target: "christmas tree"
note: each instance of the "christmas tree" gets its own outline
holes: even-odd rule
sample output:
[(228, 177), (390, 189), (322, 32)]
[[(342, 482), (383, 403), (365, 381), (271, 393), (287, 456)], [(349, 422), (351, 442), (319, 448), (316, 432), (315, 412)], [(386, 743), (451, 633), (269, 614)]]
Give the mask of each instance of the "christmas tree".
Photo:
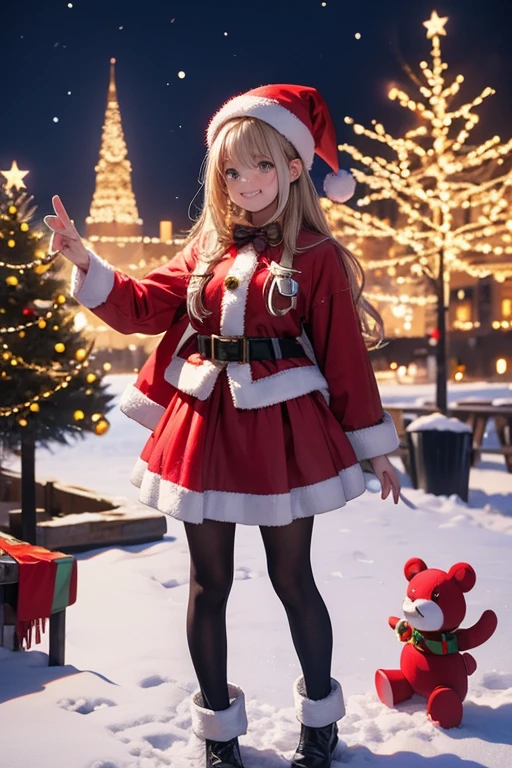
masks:
[(23, 182), (26, 171), (21, 171), (14, 162), (10, 171), (0, 171), (6, 182), (0, 186), (0, 446), (4, 452), (22, 453), (22, 517), (24, 525), (23, 537), (35, 544), (35, 446), (48, 447), (51, 442), (70, 444), (69, 438), (84, 438), (86, 431), (102, 435), (110, 428), (105, 414), (112, 406), (107, 405), (114, 397), (105, 393), (106, 385), (102, 381), (105, 371), (95, 369), (92, 352), (94, 343), (84, 340), (75, 309), (80, 305), (65, 295), (66, 281), (59, 278), (58, 254), (48, 255), (42, 245), (44, 235), (33, 222), (35, 208)]
[(453, 105), (465, 77), (458, 75), (450, 82), (446, 81), (447, 64), (441, 59), (441, 41), (448, 18), (440, 18), (435, 11), (425, 23), (427, 38), (432, 41), (431, 62), (421, 61), (418, 74), (409, 73), (419, 92), (412, 96), (397, 86), (390, 89), (388, 97), (416, 115), (415, 125), (400, 138), (392, 137), (376, 119), (371, 130), (345, 117), (356, 134), (376, 142), (385, 152), (372, 155), (348, 144), (339, 145), (339, 149), (350, 154), (361, 167), (352, 169), (354, 176), (368, 190), (357, 203), (360, 211), (325, 200), (323, 204), (334, 232), (355, 242), (379, 241), (386, 247), (364, 267), (397, 277), (398, 286), (423, 280), (428, 290), (397, 290), (369, 296), (375, 300), (390, 301), (408, 312), (409, 323), (413, 307), (428, 305), (432, 297), (437, 306), (437, 323), (433, 340), (437, 342), (437, 406), (445, 413), (447, 404), (446, 347), (446, 313), (449, 302), (450, 272), (459, 270), (478, 278), (492, 275), (501, 282), (512, 276), (512, 227), (510, 187), (512, 183), (512, 139), (503, 143), (497, 135), (480, 144), (468, 143), (479, 120), (477, 109), (494, 90), (488, 87), (470, 102)]

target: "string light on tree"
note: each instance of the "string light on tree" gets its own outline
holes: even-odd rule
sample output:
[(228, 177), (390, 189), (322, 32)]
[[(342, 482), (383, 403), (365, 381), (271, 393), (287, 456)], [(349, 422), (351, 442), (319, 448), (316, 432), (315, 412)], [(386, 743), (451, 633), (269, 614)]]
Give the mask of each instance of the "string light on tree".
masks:
[(1, 452), (21, 452), (22, 517), (23, 539), (36, 542), (34, 499), (35, 495), (35, 446), (47, 447), (51, 441), (69, 445), (69, 437), (77, 438), (87, 432), (100, 435), (108, 430), (109, 424), (104, 415), (113, 396), (107, 394), (102, 371), (98, 368), (92, 384), (86, 381), (94, 340), (86, 342), (80, 329), (74, 328), (73, 302), (65, 294), (67, 280), (59, 276), (54, 263), (56, 256), (46, 256), (48, 235), (42, 245), (43, 235), (32, 223), (36, 209), (22, 181), (29, 171), (21, 171), (14, 162), (10, 171), (3, 171), (0, 180), (0, 446)]
[(351, 169), (357, 181), (368, 190), (358, 202), (356, 210), (324, 199), (322, 203), (334, 231), (342, 232), (343, 237), (373, 239), (392, 245), (396, 256), (372, 259), (372, 269), (382, 269), (391, 264), (399, 265), (413, 277), (425, 279), (438, 304), (438, 325), (441, 335), (437, 348), (438, 373), (437, 386), (439, 408), (446, 410), (446, 372), (445, 317), (449, 299), (450, 272), (461, 271), (478, 278), (492, 276), (499, 281), (512, 277), (512, 210), (510, 189), (512, 184), (512, 139), (504, 141), (496, 135), (479, 145), (469, 143), (473, 130), (480, 120), (476, 110), (496, 91), (488, 86), (472, 100), (457, 106), (453, 104), (465, 79), (461, 74), (449, 80), (447, 74), (448, 65), (442, 60), (440, 37), (445, 36), (448, 17), (440, 17), (435, 11), (424, 25), (432, 45), (430, 62), (420, 62), (421, 79), (411, 76), (419, 92), (411, 95), (398, 86), (391, 87), (388, 97), (416, 116), (417, 122), (403, 137), (395, 138), (375, 119), (369, 129), (346, 116), (345, 121), (357, 135), (376, 142), (385, 152), (378, 151), (373, 155), (347, 143), (338, 146), (340, 151), (348, 153), (359, 166)]

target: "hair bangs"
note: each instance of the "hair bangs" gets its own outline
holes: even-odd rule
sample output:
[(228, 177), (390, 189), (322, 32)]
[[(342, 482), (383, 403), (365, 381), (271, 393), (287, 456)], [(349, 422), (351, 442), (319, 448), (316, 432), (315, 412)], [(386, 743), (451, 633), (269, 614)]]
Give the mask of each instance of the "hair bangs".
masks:
[(224, 172), (224, 165), (227, 160), (235, 166), (244, 167), (253, 167), (260, 159), (267, 159), (274, 162), (270, 145), (262, 122), (254, 118), (237, 119), (229, 121), (222, 128), (218, 137), (220, 145), (217, 157), (217, 170), (222, 176)]

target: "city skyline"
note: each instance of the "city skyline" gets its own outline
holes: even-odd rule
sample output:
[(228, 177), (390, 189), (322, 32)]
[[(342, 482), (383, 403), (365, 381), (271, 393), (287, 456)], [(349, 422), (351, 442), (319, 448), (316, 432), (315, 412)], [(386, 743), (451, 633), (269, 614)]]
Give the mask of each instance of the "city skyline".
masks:
[[(402, 117), (386, 98), (390, 83), (408, 83), (407, 66), (414, 70), (419, 52), (429, 54), (422, 25), (435, 7), (440, 16), (450, 17), (445, 55), (449, 66), (462, 71), (475, 89), (489, 84), (497, 90), (482, 120), (482, 132), (505, 131), (510, 120), (511, 58), (505, 34), (506, 24), (498, 25), (495, 3), (455, 0), (438, 5), (421, 0), (412, 8), (402, 0), (395, 0), (369, 14), (372, 3), (361, 3), (357, 10), (340, 7), (340, 3), (323, 2), (293, 4), (286, 0), (275, 6), (265, 1), (259, 4), (260, 16), (252, 20), (247, 9), (227, 1), (215, 6), (151, 3), (144, 10), (124, 7), (115, 0), (105, 10), (96, 2), (52, 2), (42, 8), (31, 2), (9, 10), (6, 21), (11, 61), (15, 62), (10, 78), (14, 96), (0, 128), (0, 164), (7, 169), (13, 160), (30, 172), (26, 180), (30, 193), (34, 195), (40, 217), (49, 212), (52, 194), (59, 194), (72, 211), (80, 230), (84, 229), (92, 198), (108, 87), (110, 58), (115, 57), (119, 103), (133, 175), (133, 187), (146, 235), (158, 236), (158, 221), (172, 218), (176, 234), (190, 225), (189, 215), (198, 215), (192, 201), (199, 192), (198, 174), (205, 152), (204, 135), (208, 119), (229, 96), (268, 81), (301, 82), (317, 86), (330, 107), (340, 143), (349, 137), (342, 118), (350, 113), (363, 122), (376, 118), (386, 120), (391, 129), (400, 130)], [(317, 158), (311, 173), (319, 191), (326, 168)], [(350, 167), (350, 157), (340, 155), (340, 164)]]

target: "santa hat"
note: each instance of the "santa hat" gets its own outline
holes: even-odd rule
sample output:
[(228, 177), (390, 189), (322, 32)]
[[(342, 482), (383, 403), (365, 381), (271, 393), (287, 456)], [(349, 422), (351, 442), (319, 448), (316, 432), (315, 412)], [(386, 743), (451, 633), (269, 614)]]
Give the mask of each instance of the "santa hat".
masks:
[(346, 171), (339, 169), (337, 146), (334, 126), (325, 101), (315, 88), (297, 85), (277, 84), (259, 87), (237, 96), (225, 103), (210, 121), (207, 131), (207, 146), (211, 146), (221, 126), (230, 119), (237, 117), (252, 117), (257, 118), (269, 124), (290, 141), (297, 150), (308, 171), (312, 166), (315, 152), (333, 169), (333, 173), (328, 174), (324, 182), (324, 191), (330, 199), (336, 202), (344, 202), (352, 197), (355, 190), (355, 181), (352, 175)]

